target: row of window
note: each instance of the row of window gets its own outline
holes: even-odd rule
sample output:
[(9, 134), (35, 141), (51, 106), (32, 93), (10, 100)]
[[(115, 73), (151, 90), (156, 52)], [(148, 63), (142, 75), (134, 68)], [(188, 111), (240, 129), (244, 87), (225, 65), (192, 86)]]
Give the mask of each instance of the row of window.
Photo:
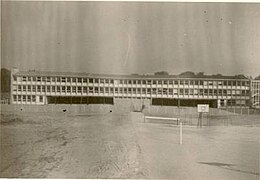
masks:
[[(17, 102), (15, 101), (22, 102), (20, 101), (27, 102), (36, 102), (36, 96), (34, 95), (13, 95), (13, 101)], [(39, 96), (39, 102), (43, 102), (43, 96)]]
[(216, 80), (217, 81), (209, 80), (121, 80), (105, 79), (91, 78), (61, 77), (29, 77), (25, 76), (21, 77), (14, 76), (14, 81), (22, 82), (20, 81), (27, 82), (55, 82), (82, 83), (86, 83), (115, 84), (140, 84), (149, 85), (156, 84), (169, 85), (167, 84), (173, 85), (171, 84), (180, 85), (195, 85), (214, 86), (220, 85), (229, 86), (249, 86), (249, 81), (238, 81), (222, 80), (224, 81)]
[(19, 90), (17, 91), (36, 92), (51, 92), (76, 93), (120, 93), (147, 94), (162, 94), (167, 95), (167, 94), (171, 95), (173, 94), (178, 95), (176, 94), (185, 95), (217, 95), (238, 95), (245, 96), (249, 95), (249, 91), (247, 90), (230, 90), (214, 89), (216, 90), (208, 89), (179, 89), (178, 93), (178, 89), (156, 88), (122, 88), (96, 87), (92, 87), (62, 86), (32, 86), (18, 85), (18, 89), (14, 88), (14, 91)]

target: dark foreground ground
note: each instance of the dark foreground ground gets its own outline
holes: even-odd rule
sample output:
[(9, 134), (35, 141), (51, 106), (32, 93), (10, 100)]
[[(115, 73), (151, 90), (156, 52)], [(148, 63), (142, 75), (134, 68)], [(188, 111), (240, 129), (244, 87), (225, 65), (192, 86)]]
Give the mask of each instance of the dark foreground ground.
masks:
[(154, 123), (143, 123), (143, 118), (141, 113), (118, 114), (114, 113), (100, 114), (82, 114), (75, 115), (63, 113), (23, 113), (15, 115), (6, 113), (1, 115), (0, 138), (0, 177), (59, 178), (141, 178), (194, 179), (259, 179), (260, 145), (259, 133), (260, 129), (259, 125), (249, 126), (215, 126), (199, 128), (195, 126), (183, 126), (183, 145), (179, 145), (179, 127), (170, 124)]

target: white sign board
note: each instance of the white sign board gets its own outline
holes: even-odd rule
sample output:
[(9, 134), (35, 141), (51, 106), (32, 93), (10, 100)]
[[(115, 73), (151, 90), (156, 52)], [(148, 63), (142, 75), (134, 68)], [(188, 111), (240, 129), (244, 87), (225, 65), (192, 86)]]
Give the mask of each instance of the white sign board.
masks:
[(198, 112), (202, 112), (206, 113), (209, 112), (209, 104), (198, 104), (197, 106), (197, 110)]

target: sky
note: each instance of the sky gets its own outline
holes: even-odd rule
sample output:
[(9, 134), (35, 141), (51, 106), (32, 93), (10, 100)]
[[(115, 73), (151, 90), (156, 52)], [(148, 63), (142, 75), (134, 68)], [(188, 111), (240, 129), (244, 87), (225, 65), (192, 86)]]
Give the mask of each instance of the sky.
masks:
[(157, 3), (141, 2), (34, 2), (2, 1), (2, 67), (10, 69), (15, 66), (21, 70), (34, 69), (44, 71), (80, 72), (110, 74), (149, 74), (160, 71), (166, 71), (172, 74), (178, 74), (185, 71), (204, 72), (208, 74), (220, 74), (229, 75), (242, 74), (254, 76), (260, 75), (260, 4), (247, 3), (191, 3), (161, 2)]

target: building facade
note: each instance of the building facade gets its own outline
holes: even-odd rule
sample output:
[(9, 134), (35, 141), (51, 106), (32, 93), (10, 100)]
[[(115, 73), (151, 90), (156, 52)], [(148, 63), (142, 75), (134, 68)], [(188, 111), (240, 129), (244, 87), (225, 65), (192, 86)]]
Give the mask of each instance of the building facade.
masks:
[(252, 107), (256, 108), (260, 108), (260, 80), (252, 80), (251, 83), (251, 93)]
[(208, 103), (212, 107), (216, 108), (229, 107), (246, 107), (253, 106), (259, 108), (259, 81), (251, 81), (248, 79), (238, 79), (232, 76), (224, 76), (220, 78), (207, 77), (197, 78), (183, 78), (171, 75), (167, 76), (145, 75), (107, 75), (80, 73), (36, 72), (25, 72), (14, 70), (11, 76), (11, 103), (16, 104), (35, 104), (39, 105), (50, 104), (86, 104), (97, 103), (114, 104), (114, 99), (117, 98), (145, 99), (149, 99), (151, 105), (195, 106), (202, 103)]

